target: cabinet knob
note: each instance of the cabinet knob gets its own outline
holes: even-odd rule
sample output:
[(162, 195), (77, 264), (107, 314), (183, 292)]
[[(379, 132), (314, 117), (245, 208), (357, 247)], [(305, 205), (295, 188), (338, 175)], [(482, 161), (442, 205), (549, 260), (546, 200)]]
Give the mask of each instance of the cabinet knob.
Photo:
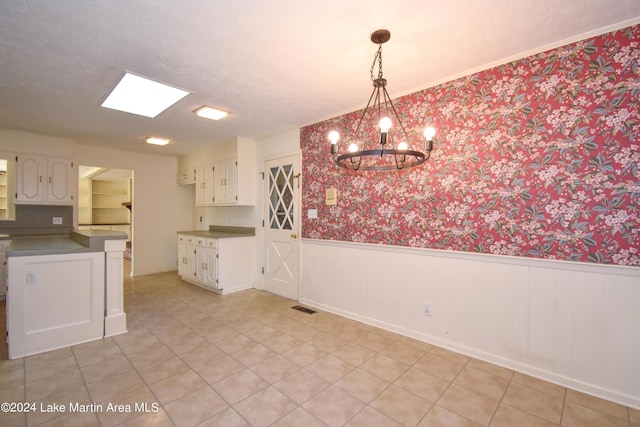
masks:
[(296, 239), (297, 238), (297, 234), (296, 233), (292, 233), (291, 235), (291, 239), (292, 238)]

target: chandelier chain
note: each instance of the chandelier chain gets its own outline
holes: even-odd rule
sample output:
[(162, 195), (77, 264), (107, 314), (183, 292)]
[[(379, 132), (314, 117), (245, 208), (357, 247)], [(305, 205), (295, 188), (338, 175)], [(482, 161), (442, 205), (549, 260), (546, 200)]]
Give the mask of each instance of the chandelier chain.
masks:
[[(371, 66), (370, 71), (371, 80), (374, 81), (377, 79), (382, 79), (383, 75), (382, 68), (382, 45), (380, 44)], [(374, 74), (374, 69), (377, 61), (378, 63), (378, 74), (377, 78), (376, 78)]]

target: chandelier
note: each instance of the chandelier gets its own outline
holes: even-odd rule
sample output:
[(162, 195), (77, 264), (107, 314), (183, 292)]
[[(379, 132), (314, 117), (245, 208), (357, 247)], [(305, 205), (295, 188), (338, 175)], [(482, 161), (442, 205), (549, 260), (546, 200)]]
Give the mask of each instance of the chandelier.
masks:
[[(399, 170), (419, 165), (429, 159), (432, 150), (435, 131), (434, 127), (428, 127), (422, 132), (426, 142), (416, 141), (415, 148), (386, 89), (387, 81), (383, 76), (382, 65), (382, 45), (390, 39), (390, 32), (386, 30), (377, 30), (371, 34), (371, 41), (379, 46), (370, 69), (373, 86), (373, 91), (358, 123), (355, 133), (347, 138), (348, 152), (341, 155), (338, 151), (338, 141), (341, 135), (335, 130), (331, 131), (328, 136), (331, 143), (331, 152), (334, 162), (341, 167), (353, 170)], [(377, 76), (373, 73), (377, 63)], [(397, 125), (392, 132), (391, 128)]]

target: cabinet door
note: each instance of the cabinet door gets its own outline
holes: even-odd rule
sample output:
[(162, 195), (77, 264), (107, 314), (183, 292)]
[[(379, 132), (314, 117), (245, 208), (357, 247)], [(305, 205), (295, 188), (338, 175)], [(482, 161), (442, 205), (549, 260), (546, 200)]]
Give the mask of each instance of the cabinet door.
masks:
[(197, 281), (203, 282), (205, 281), (206, 271), (206, 249), (203, 247), (195, 247), (195, 269), (196, 273), (195, 277)]
[(225, 163), (221, 161), (214, 164), (213, 177), (213, 182), (214, 186), (213, 190), (214, 200), (214, 204), (220, 205), (225, 203), (225, 184), (224, 184), (226, 176), (225, 171)]
[(75, 186), (75, 171), (74, 164), (70, 159), (54, 158), (48, 158), (48, 165), (47, 169), (48, 173), (47, 183), (48, 187), (47, 196), (47, 201), (50, 203), (73, 204), (73, 197)]
[(17, 173), (16, 202), (23, 203), (41, 203), (46, 201), (46, 188), (45, 186), (47, 162), (45, 157), (37, 156), (22, 155), (17, 157)]
[(195, 203), (196, 206), (202, 206), (204, 202), (204, 167), (200, 167), (196, 169)]
[(178, 276), (185, 276), (187, 273), (187, 249), (186, 242), (181, 241), (182, 236), (179, 236), (178, 241)]
[(218, 288), (218, 249), (206, 248), (206, 273), (204, 279), (205, 284), (214, 288)]
[(189, 169), (187, 170), (183, 170), (178, 172), (177, 177), (177, 183), (180, 185), (186, 185), (195, 183), (197, 181), (196, 170), (197, 169)]
[(235, 160), (225, 161), (225, 176), (224, 180), (225, 186), (225, 198), (224, 202), (227, 204), (237, 204), (238, 200), (237, 193), (237, 188), (236, 184), (237, 180), (237, 161)]
[(190, 277), (196, 277), (196, 262), (195, 245), (190, 242), (187, 243), (186, 266), (186, 274)]
[(196, 188), (196, 206), (210, 206), (214, 204), (214, 168), (213, 164), (207, 164), (198, 169), (199, 173), (197, 177)]
[(235, 159), (217, 162), (214, 164), (214, 204), (219, 205), (237, 204), (237, 188), (236, 184), (237, 180), (237, 161)]

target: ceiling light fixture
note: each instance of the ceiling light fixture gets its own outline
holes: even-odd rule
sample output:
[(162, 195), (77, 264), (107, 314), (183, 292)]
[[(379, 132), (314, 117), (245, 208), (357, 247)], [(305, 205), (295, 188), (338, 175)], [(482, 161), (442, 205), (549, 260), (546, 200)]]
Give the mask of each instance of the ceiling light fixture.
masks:
[(193, 111), (197, 116), (213, 120), (219, 120), (226, 117), (228, 114), (228, 112), (212, 107), (208, 106), (203, 106)]
[(162, 138), (152, 137), (146, 138), (146, 140), (147, 144), (158, 145), (163, 146), (168, 144), (172, 141), (171, 140)]
[(153, 118), (189, 94), (190, 92), (145, 78), (131, 73), (126, 73), (110, 94), (100, 106), (142, 116)]
[[(371, 41), (379, 46), (370, 69), (371, 77), (374, 88), (357, 126), (355, 133), (347, 137), (348, 153), (339, 154), (337, 145), (340, 135), (336, 130), (331, 131), (328, 136), (331, 143), (331, 152), (334, 162), (341, 167), (353, 170), (399, 170), (420, 165), (428, 159), (433, 149), (433, 139), (435, 135), (435, 129), (431, 127), (426, 128), (423, 134), (426, 141), (424, 152), (414, 149), (412, 142), (390, 98), (386, 88), (387, 80), (383, 78), (382, 65), (382, 44), (390, 40), (390, 32), (386, 30), (378, 30), (371, 34)], [(399, 130), (392, 139), (391, 127), (398, 124)], [(378, 70), (377, 76), (373, 74), (377, 63)], [(422, 140), (415, 145), (422, 148)]]

